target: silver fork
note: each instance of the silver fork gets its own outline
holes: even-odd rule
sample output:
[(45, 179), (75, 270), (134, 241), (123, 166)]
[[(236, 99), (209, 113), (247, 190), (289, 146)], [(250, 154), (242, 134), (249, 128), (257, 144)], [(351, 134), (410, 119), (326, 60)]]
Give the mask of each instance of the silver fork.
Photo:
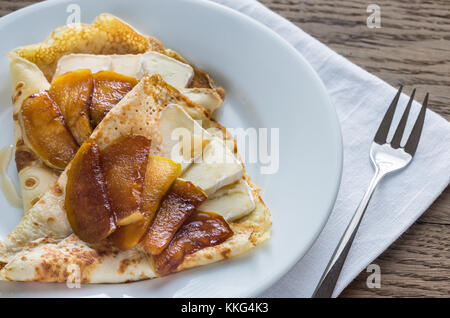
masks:
[(375, 173), (365, 194), (349, 224), (345, 231), (312, 296), (314, 298), (324, 298), (331, 297), (342, 268), (355, 236), (373, 193), (378, 184), (383, 177), (392, 172), (406, 167), (411, 161), (416, 151), (423, 127), (429, 94), (427, 93), (416, 121), (409, 137), (404, 147), (400, 145), (408, 117), (415, 93), (414, 89), (406, 108), (402, 116), (398, 126), (390, 143), (386, 141), (398, 101), (403, 87), (401, 86), (386, 113), (378, 129), (370, 149), (370, 159), (375, 169)]

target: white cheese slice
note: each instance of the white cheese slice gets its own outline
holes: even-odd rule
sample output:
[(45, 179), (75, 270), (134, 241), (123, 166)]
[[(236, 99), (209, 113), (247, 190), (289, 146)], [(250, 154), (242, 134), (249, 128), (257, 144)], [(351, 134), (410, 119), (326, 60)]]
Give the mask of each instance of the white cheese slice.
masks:
[(226, 221), (233, 221), (241, 218), (252, 212), (255, 208), (255, 201), (251, 189), (246, 181), (242, 180), (218, 190), (216, 193), (202, 204), (200, 206), (197, 210), (204, 212), (214, 212), (223, 216)]
[[(160, 118), (159, 127), (162, 138), (161, 147), (161, 151), (162, 155), (182, 164), (182, 178), (192, 182), (203, 189), (209, 197), (219, 189), (237, 181), (243, 176), (243, 169), (242, 165), (232, 152), (221, 139), (212, 137), (207, 131), (203, 129), (199, 123), (192, 119), (180, 105), (173, 104), (169, 104), (161, 111)], [(183, 154), (184, 139), (195, 140), (210, 140), (204, 147), (202, 151), (194, 152), (194, 156), (186, 158)], [(199, 148), (195, 144), (189, 147)]]
[(132, 76), (140, 80), (144, 74), (160, 74), (163, 79), (169, 84), (177, 88), (185, 88), (191, 80), (194, 74), (193, 68), (188, 64), (184, 63), (160, 53), (150, 51), (143, 54), (107, 55), (75, 54), (71, 54), (61, 57), (58, 62), (54, 77), (55, 78), (67, 72), (82, 69), (89, 69), (94, 73), (106, 70), (113, 71), (128, 76)]
[(107, 70), (113, 71), (117, 73), (133, 77), (137, 79), (141, 79), (143, 75), (142, 62), (142, 54), (135, 55), (131, 54), (125, 55), (109, 55), (111, 63), (111, 67)]
[(104, 55), (78, 54), (70, 54), (62, 57), (58, 60), (58, 64), (53, 77), (53, 80), (62, 75), (69, 72), (81, 69), (89, 69), (92, 73), (96, 73), (100, 71), (109, 70), (111, 69), (111, 60), (108, 56)]
[[(201, 156), (202, 151), (194, 151), (195, 156), (191, 157), (187, 157), (183, 156), (183, 148), (186, 144), (185, 142), (188, 138), (189, 141), (194, 140), (194, 142), (190, 143), (190, 147), (199, 148), (195, 143), (204, 139), (210, 139), (211, 135), (201, 127), (202, 126), (186, 113), (186, 111), (181, 106), (174, 104), (169, 104), (161, 111), (159, 127), (162, 138), (161, 149), (163, 156), (180, 163), (182, 167), (182, 172), (186, 170), (198, 156)], [(191, 149), (184, 149), (187, 152), (191, 153)]]
[(206, 88), (184, 88), (179, 91), (187, 97), (192, 101), (202, 106), (212, 113), (221, 106), (223, 102), (219, 94), (215, 90)]
[(217, 138), (214, 138), (205, 146), (201, 160), (195, 160), (193, 164), (187, 169), (185, 173), (180, 176), (184, 179), (190, 181), (204, 190), (208, 196), (212, 195), (219, 189), (237, 181), (243, 176), (243, 169), (242, 165), (229, 148), (225, 145), (223, 141)]
[(167, 56), (156, 52), (148, 52), (142, 55), (142, 77), (145, 73), (152, 74), (159, 73), (165, 81), (169, 84), (177, 88), (183, 88), (187, 86), (191, 80), (194, 74), (193, 68), (189, 65)]

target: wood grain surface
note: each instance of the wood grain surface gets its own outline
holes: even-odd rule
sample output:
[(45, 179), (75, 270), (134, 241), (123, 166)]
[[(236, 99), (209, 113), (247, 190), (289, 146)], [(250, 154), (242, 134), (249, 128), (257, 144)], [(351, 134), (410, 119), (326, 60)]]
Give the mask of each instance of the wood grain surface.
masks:
[[(431, 93), (430, 108), (450, 120), (450, 0), (340, 0), (259, 0), (264, 4), (353, 62), (394, 86), (405, 85), (407, 94), (414, 86), (419, 90), (416, 99), (421, 102), (426, 91)], [(373, 263), (381, 267), (381, 288), (369, 289), (366, 284), (369, 273), (363, 271), (342, 294), (341, 297), (450, 297), (450, 191), (448, 187), (437, 200), (413, 226)], [(377, 4), (381, 9), (381, 28), (371, 29), (367, 27), (366, 20), (369, 15), (366, 11), (368, 4)], [(0, 17), (37, 1), (27, 0), (0, 0)]]

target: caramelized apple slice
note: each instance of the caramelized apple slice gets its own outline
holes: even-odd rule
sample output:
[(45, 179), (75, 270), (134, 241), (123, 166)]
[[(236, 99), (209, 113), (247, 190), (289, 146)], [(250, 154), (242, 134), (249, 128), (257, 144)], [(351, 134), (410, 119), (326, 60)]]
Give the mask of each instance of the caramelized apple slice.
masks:
[(172, 185), (181, 172), (181, 165), (169, 159), (158, 156), (150, 156), (148, 161), (142, 196), (142, 206), (141, 210), (145, 214), (147, 219), (151, 222), (155, 215), (163, 197)]
[(112, 238), (115, 246), (123, 250), (130, 249), (137, 245), (147, 230), (153, 219), (163, 197), (169, 189), (172, 184), (181, 172), (181, 165), (171, 160), (157, 156), (149, 156), (146, 171), (141, 198), (142, 201), (140, 210), (143, 215), (143, 220), (135, 223), (120, 227), (113, 233)]
[(123, 75), (110, 71), (102, 71), (93, 75), (94, 85), (92, 101), (90, 108), (92, 124), (96, 127), (106, 115), (137, 83), (135, 78)]
[(201, 189), (190, 182), (181, 179), (177, 179), (161, 203), (153, 222), (144, 237), (143, 242), (144, 249), (150, 254), (156, 255), (161, 253), (168, 245), (176, 232), (202, 202), (206, 200), (207, 196)]
[(108, 195), (110, 199), (113, 212), (116, 217), (117, 225), (125, 225), (142, 220), (143, 216), (139, 209), (141, 202), (141, 194), (150, 144), (149, 140), (143, 136), (132, 135), (120, 137), (102, 151), (101, 155), (107, 188)]
[(113, 234), (110, 237), (114, 245), (118, 248), (122, 250), (128, 250), (136, 246), (139, 242), (143, 235), (147, 229), (149, 224), (145, 218), (142, 218), (141, 220), (134, 223), (123, 226), (119, 226)]
[(177, 269), (177, 268), (183, 261), (186, 255), (192, 254), (197, 251), (204, 248), (220, 244), (233, 235), (233, 233), (226, 221), (220, 215), (213, 213), (199, 212), (195, 212), (182, 226), (178, 231), (166, 249), (160, 254), (154, 257), (157, 273), (162, 276), (169, 274)]
[(49, 95), (59, 107), (63, 115), (69, 129), (80, 146), (84, 141), (88, 139), (92, 131), (90, 124), (89, 113), (89, 105), (93, 88), (93, 80), (91, 70), (77, 70), (79, 71), (70, 72), (58, 77), (53, 81), (49, 90)]
[(78, 146), (72, 135), (65, 125), (64, 119), (57, 105), (55, 104), (46, 91), (42, 91), (29, 97), (23, 102), (20, 115), (26, 140), (38, 156), (49, 166), (56, 169), (63, 170), (66, 166), (73, 158), (78, 149)]
[(98, 146), (92, 141), (87, 141), (81, 147), (74, 159), (68, 172), (68, 178), (66, 187), (65, 206), (67, 217), (75, 234), (83, 241), (91, 243), (96, 243), (105, 238), (115, 229), (114, 219), (109, 201), (107, 195), (105, 182), (101, 167), (100, 156)]

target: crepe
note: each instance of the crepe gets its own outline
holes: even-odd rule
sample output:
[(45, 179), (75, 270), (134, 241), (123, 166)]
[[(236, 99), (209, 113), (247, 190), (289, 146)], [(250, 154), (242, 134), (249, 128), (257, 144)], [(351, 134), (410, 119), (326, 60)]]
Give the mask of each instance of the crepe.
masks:
[[(109, 14), (100, 14), (91, 25), (81, 24), (66, 25), (56, 28), (45, 42), (17, 48), (9, 53), (13, 94), (15, 137), (15, 156), (23, 202), (24, 210), (28, 211), (42, 196), (58, 178), (60, 171), (50, 168), (43, 163), (23, 138), (21, 125), (19, 119), (19, 114), (23, 101), (28, 97), (42, 90), (48, 89), (57, 69), (58, 61), (69, 54), (121, 55), (130, 54), (140, 54), (150, 51), (159, 53), (187, 64), (187, 61), (175, 51), (165, 48), (161, 42), (151, 37), (143, 35), (121, 20)], [(218, 95), (223, 101), (224, 95), (224, 90), (215, 86), (214, 82), (207, 73), (193, 66), (194, 75), (185, 92), (190, 97), (200, 103), (211, 103), (208, 97), (215, 96), (216, 106)]]
[[(73, 264), (80, 270), (80, 280), (84, 283), (117, 283), (158, 277), (153, 258), (139, 245), (127, 251), (120, 251), (108, 240), (95, 244), (89, 244), (81, 240), (73, 233), (64, 208), (68, 166), (62, 173), (45, 165), (27, 144), (23, 135), (19, 114), (24, 100), (33, 94), (49, 88), (49, 81), (69, 70), (62, 61), (68, 58), (88, 57), (101, 62), (85, 67), (94, 70), (106, 60), (109, 66), (102, 70), (111, 70), (123, 73), (130, 71), (126, 68), (112, 69), (110, 61), (127, 56), (133, 59), (153, 52), (192, 66), (193, 75), (187, 84), (176, 88), (166, 83), (160, 75), (128, 74), (143, 79), (110, 111), (90, 136), (102, 150), (123, 135), (141, 135), (151, 140), (150, 154), (168, 156), (163, 152), (160, 119), (162, 111), (171, 107), (181, 107), (185, 115), (201, 123), (202, 129), (217, 128), (210, 133), (217, 139), (224, 140), (233, 156), (239, 158), (235, 141), (226, 129), (218, 124), (211, 116), (212, 111), (224, 98), (224, 90), (216, 86), (208, 74), (195, 68), (176, 52), (165, 48), (158, 40), (142, 35), (114, 16), (102, 14), (90, 25), (65, 26), (56, 29), (45, 42), (16, 49), (10, 53), (15, 129), (15, 154), (24, 203), (25, 215), (19, 224), (0, 244), (0, 279), (15, 281), (66, 282), (74, 270)], [(252, 184), (244, 169), (243, 177), (235, 185), (227, 183), (223, 189), (209, 188), (210, 199), (198, 211), (209, 211), (212, 206), (221, 207), (228, 196), (234, 199), (246, 194), (238, 190), (247, 189), (252, 199), (246, 206), (246, 216), (236, 209), (236, 204), (224, 213), (234, 234), (223, 243), (202, 249), (185, 257), (183, 261), (174, 271), (178, 271), (214, 262), (241, 254), (269, 238), (271, 222), (269, 212), (259, 195), (259, 188)], [(83, 63), (71, 63), (74, 71)], [(215, 102), (213, 109), (204, 108)]]
[[(80, 270), (82, 283), (117, 283), (157, 277), (152, 257), (146, 254), (139, 246), (127, 251), (119, 251), (106, 242), (101, 245), (91, 245), (82, 241), (73, 234), (64, 210), (65, 189), (69, 164), (58, 180), (26, 214), (20, 223), (0, 245), (0, 261), (3, 267), (0, 271), (0, 279), (18, 281), (65, 282), (72, 272), (74, 263)], [(237, 154), (236, 144), (233, 138), (226, 130), (210, 117), (209, 113), (201, 106), (191, 101), (174, 88), (166, 84), (159, 75), (146, 75), (133, 90), (112, 109), (90, 136), (102, 150), (120, 136), (133, 134), (141, 135), (153, 141), (149, 153), (160, 156), (162, 142), (159, 126), (159, 113), (170, 104), (180, 105), (193, 118), (200, 121), (204, 129), (215, 127), (216, 137), (226, 140), (230, 150)], [(239, 255), (268, 239), (270, 235), (270, 213), (260, 197), (258, 188), (250, 182), (249, 176), (245, 173), (243, 179), (251, 187), (255, 205), (254, 210), (242, 219), (228, 223), (235, 234), (221, 244), (205, 248), (187, 256), (176, 269), (177, 271), (214, 262)]]

